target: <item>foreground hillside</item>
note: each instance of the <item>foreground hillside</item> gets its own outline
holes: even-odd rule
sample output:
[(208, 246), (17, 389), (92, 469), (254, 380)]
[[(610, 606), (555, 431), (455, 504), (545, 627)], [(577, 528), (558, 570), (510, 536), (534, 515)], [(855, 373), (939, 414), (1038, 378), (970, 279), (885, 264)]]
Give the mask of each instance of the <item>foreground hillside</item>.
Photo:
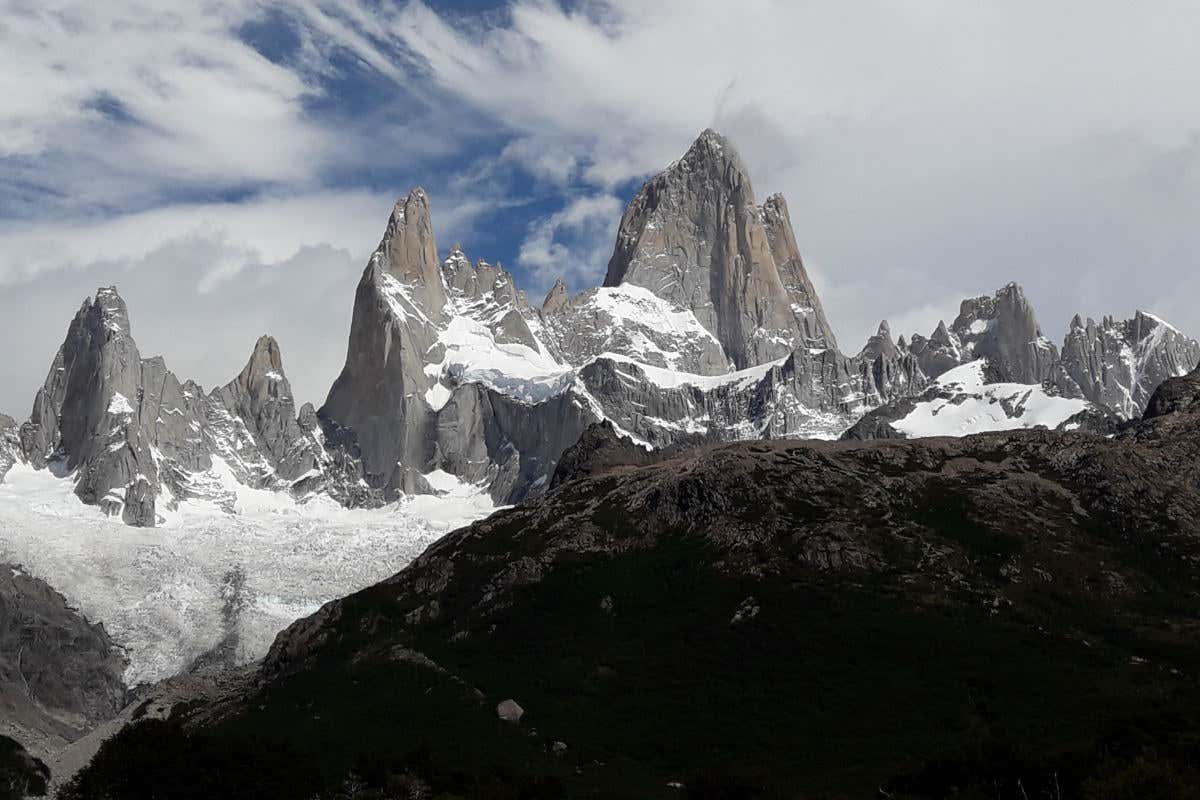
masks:
[[(137, 724), (110, 742), (70, 790), (73, 797), (944, 797), (1192, 797), (1197, 779), (1200, 644), (1196, 597), (1200, 551), (1200, 374), (1163, 386), (1145, 420), (1114, 437), (1031, 430), (952, 439), (855, 443), (760, 442), (712, 446), (623, 467), (624, 447), (595, 427), (565, 460), (549, 495), (448, 535), (396, 577), (332, 604), (280, 635), (251, 689), (214, 703), (179, 708), (171, 721)], [(496, 708), (511, 698), (525, 711), (518, 721), (501, 720)]]

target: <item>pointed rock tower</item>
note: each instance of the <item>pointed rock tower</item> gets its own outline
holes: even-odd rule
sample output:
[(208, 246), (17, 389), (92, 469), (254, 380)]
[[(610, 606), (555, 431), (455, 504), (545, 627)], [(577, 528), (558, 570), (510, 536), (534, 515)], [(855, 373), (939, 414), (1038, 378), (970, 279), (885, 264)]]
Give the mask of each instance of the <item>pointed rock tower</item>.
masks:
[[(212, 397), (235, 422), (237, 428), (249, 434), (248, 439), (232, 434), (221, 437), (224, 442), (243, 443), (238, 463), (251, 463), (255, 455), (266, 463), (266, 474), (257, 482), (268, 483), (270, 478), (277, 478), (290, 483), (320, 471), (321, 449), (309, 431), (304, 430), (299, 422), (290, 385), (284, 373), (280, 349), (275, 339), (269, 336), (262, 336), (258, 340), (247, 363), (237, 378), (212, 393)], [(217, 430), (227, 417), (213, 410), (209, 415), (211, 425)]]
[(733, 366), (740, 369), (785, 357), (797, 348), (835, 347), (832, 333), (801, 262), (784, 205), (780, 199), (758, 207), (745, 166), (730, 143), (712, 130), (705, 130), (681, 159), (646, 183), (626, 209), (608, 267), (605, 286), (639, 285), (677, 306), (688, 309), (720, 343)]
[(37, 392), (30, 420), (21, 431), (23, 451), (36, 468), (56, 462), (64, 472), (77, 473), (75, 492), (85, 503), (99, 505), (112, 514), (119, 513), (128, 524), (152, 526), (155, 521), (155, 498), (158, 487), (156, 466), (151, 454), (151, 443), (138, 422), (142, 381), (142, 361), (131, 334), (126, 304), (114, 287), (98, 289), (94, 299), (86, 300), (72, 321), (42, 388)]
[(435, 421), (424, 395), (434, 382), (423, 370), (427, 363), (439, 361), (438, 329), (447, 301), (432, 226), (428, 196), (418, 187), (394, 207), (384, 237), (364, 271), (356, 292), (345, 366), (332, 387), (319, 414), (353, 439), (370, 484), (398, 489), (404, 480), (404, 465), (424, 465), (432, 459)]

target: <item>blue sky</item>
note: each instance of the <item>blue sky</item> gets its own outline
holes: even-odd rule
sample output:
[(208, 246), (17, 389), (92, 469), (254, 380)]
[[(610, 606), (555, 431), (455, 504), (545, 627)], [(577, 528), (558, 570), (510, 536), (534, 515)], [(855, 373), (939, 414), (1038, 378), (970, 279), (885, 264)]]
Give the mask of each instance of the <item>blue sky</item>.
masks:
[(1200, 61), (1191, 39), (1200, 21), (1195, 3), (1162, 0), (1150, 11), (1112, 0), (964, 4), (956, 0), (822, 1), (612, 0), (423, 3), (404, 0), (108, 0), (0, 0), (0, 312), (0, 339), (10, 344), (0, 365), (0, 410), (23, 417), (78, 302), (101, 284), (117, 284), (128, 301), (142, 355), (161, 353), (176, 372), (211, 385), (234, 376), (260, 332), (276, 334), (299, 397), (320, 403), (343, 358), (353, 287), (397, 197), (419, 183), (430, 192), (440, 250), (460, 241), (470, 256), (503, 261), (536, 299), (559, 274), (577, 291), (601, 280), (621, 210), (645, 177), (679, 156), (702, 128), (713, 126), (733, 139), (751, 170), (759, 199), (781, 190), (789, 202), (798, 239), (844, 348), (853, 351), (885, 316), (896, 332), (928, 331), (967, 297), (1017, 279), (1031, 295), (1048, 336), (1060, 340), (1072, 313), (1130, 315), (1139, 307), (1158, 312), (1190, 332), (1199, 333), (1200, 105), (1192, 86)]

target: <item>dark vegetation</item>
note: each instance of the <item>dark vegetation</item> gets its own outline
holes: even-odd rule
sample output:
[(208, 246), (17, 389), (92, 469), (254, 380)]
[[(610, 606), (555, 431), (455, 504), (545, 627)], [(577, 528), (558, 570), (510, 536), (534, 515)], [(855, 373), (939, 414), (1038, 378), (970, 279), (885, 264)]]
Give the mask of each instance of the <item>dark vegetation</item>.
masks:
[[(657, 464), (580, 470), (548, 497), (449, 535), (397, 577), (333, 604), (280, 636), (251, 691), (187, 710), (166, 722), (143, 722), (110, 741), (68, 792), (67, 798), (454, 798), (951, 798), (1001, 800), (1191, 800), (1200, 780), (1200, 573), (1200, 423), (1191, 416), (1148, 423), (1113, 440), (1081, 434), (1026, 433), (947, 441), (860, 445), (748, 444), (702, 449)], [(527, 711), (518, 725), (498, 720), (495, 705), (512, 697)]]
[(51, 774), (44, 763), (30, 755), (19, 743), (5, 736), (0, 736), (0, 800), (19, 800), (31, 796), (45, 796)]

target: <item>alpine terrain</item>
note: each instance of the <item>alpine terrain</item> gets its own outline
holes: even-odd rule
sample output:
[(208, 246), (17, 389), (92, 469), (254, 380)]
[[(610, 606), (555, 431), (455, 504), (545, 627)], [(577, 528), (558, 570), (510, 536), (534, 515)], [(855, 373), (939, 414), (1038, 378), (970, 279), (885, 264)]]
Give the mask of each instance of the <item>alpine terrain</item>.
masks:
[(433, 198), (417, 187), (396, 203), (355, 289), (344, 363), (319, 407), (294, 398), (279, 341), (265, 334), (229, 363), (229, 382), (208, 390), (137, 348), (131, 311), (116, 287), (101, 287), (78, 307), (26, 419), (0, 418), (0, 791), (59, 790), (60, 798), (855, 797), (1123, 798), (1197, 796), (1161, 792), (1200, 783), (1196, 562), (1200, 557), (1200, 343), (1151, 313), (1071, 319), (1060, 340), (1016, 283), (968, 299), (931, 332), (896, 335), (885, 320), (860, 348), (843, 350), (805, 266), (784, 197), (758, 198), (733, 143), (706, 129), (679, 159), (645, 182), (625, 209), (601, 286), (569, 287), (560, 279), (538, 303), (503, 266), (437, 243)]
[(188, 500), (208, 500), (232, 510), (238, 485), (286, 493), (301, 503), (322, 495), (348, 507), (377, 507), (405, 495), (436, 494), (442, 474), (483, 489), (498, 503), (509, 504), (544, 492), (562, 453), (599, 420), (646, 448), (744, 439), (955, 435), (1010, 428), (1113, 425), (1140, 416), (1156, 386), (1200, 363), (1200, 344), (1148, 312), (1123, 322), (1072, 319), (1061, 350), (1043, 331), (1027, 298), (1017, 284), (963, 302), (957, 317), (928, 336), (894, 337), (886, 321), (857, 353), (842, 353), (801, 258), (784, 198), (776, 194), (759, 205), (739, 155), (726, 139), (707, 129), (679, 160), (644, 184), (625, 211), (603, 285), (571, 295), (560, 280), (536, 306), (501, 265), (470, 260), (458, 244), (440, 258), (428, 195), (418, 187), (396, 204), (356, 290), (345, 364), (321, 408), (295, 406), (277, 342), (264, 335), (236, 379), (210, 392), (174, 376), (161, 357), (142, 359), (132, 336), (128, 309), (115, 288), (101, 288), (75, 315), (26, 424), (0, 420), (0, 476), (18, 460), (71, 477), (78, 498), (135, 525), (152, 526)]

